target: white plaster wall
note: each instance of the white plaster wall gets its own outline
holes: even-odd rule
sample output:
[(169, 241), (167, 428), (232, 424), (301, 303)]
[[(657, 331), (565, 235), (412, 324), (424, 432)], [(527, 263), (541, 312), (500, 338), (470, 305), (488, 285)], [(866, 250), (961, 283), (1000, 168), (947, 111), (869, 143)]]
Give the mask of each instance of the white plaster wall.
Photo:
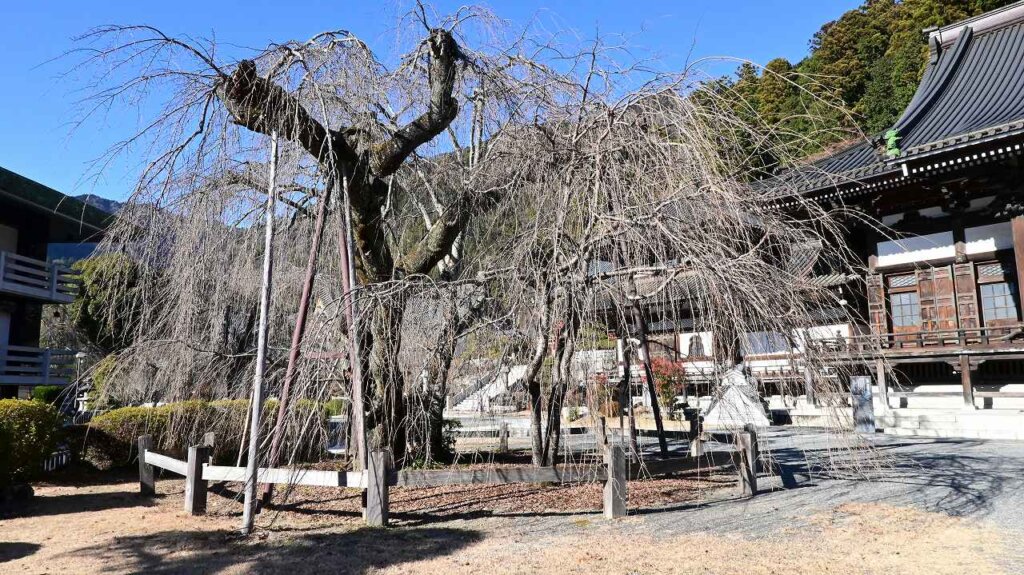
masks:
[(1009, 249), (1013, 248), (1012, 231), (1010, 221), (965, 229), (966, 254), (986, 253), (1004, 249)]
[(923, 262), (940, 259), (955, 257), (955, 250), (952, 232), (950, 231), (903, 238), (896, 240), (881, 242), (877, 243), (877, 260), (876, 267), (885, 267), (909, 263)]

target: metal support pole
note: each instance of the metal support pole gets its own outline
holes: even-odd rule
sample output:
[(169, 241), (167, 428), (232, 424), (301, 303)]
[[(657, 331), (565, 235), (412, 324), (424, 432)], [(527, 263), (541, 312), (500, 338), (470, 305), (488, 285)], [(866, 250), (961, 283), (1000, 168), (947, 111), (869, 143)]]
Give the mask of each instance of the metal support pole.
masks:
[(258, 463), (260, 444), (260, 419), (263, 406), (263, 382), (266, 365), (267, 338), (268, 322), (273, 271), (273, 248), (276, 193), (277, 135), (276, 130), (271, 137), (271, 159), (266, 214), (263, 272), (258, 333), (256, 366), (252, 393), (249, 431), (248, 456), (242, 526), (241, 532), (247, 535), (252, 532), (256, 510), (257, 497)]

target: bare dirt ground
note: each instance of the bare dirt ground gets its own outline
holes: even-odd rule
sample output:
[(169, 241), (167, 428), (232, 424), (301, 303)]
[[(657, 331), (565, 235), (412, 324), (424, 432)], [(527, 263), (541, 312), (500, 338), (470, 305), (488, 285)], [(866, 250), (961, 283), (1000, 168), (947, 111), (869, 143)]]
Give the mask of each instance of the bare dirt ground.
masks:
[[(990, 558), (1000, 556), (1006, 541), (1002, 533), (969, 520), (891, 506), (849, 503), (811, 517), (802, 529), (784, 529), (766, 538), (700, 532), (667, 536), (654, 532), (635, 534), (645, 519), (639, 516), (609, 523), (596, 514), (564, 512), (559, 507), (597, 507), (600, 486), (541, 488), (518, 486), (502, 493), (495, 487), (418, 490), (394, 490), (395, 527), (388, 530), (360, 528), (357, 493), (315, 488), (292, 495), (293, 504), (261, 515), (262, 530), (249, 542), (234, 535), (241, 506), (225, 496), (211, 496), (209, 515), (195, 518), (182, 513), (182, 481), (160, 481), (158, 499), (147, 499), (136, 495), (137, 484), (130, 481), (88, 485), (38, 485), (36, 501), (20, 516), (0, 520), (0, 573), (322, 573), (683, 573), (918, 573), (943, 574), (1004, 572)], [(632, 496), (661, 502), (698, 497), (685, 480), (631, 483)], [(546, 514), (556, 522), (538, 532), (518, 524), (516, 520)]]
[(356, 492), (312, 488), (291, 493), (288, 503), (262, 513), (257, 536), (245, 540), (236, 535), (241, 507), (226, 489), (210, 496), (208, 516), (194, 517), (182, 513), (182, 480), (160, 480), (157, 499), (140, 498), (132, 475), (68, 477), (36, 486), (36, 500), (13, 516), (0, 517), (0, 573), (323, 573), (660, 573), (787, 574), (851, 573), (904, 574), (1015, 573), (1024, 568), (1019, 543), (1021, 445), (934, 442), (890, 444), (890, 448), (917, 458), (880, 481), (852, 481), (797, 475), (799, 487), (784, 489), (766, 480), (767, 492), (752, 499), (738, 498), (731, 476), (718, 476), (630, 483), (630, 517), (606, 522), (598, 512), (600, 487), (594, 484), (571, 487), (487, 486), (392, 491), (394, 527), (385, 530), (361, 527)]

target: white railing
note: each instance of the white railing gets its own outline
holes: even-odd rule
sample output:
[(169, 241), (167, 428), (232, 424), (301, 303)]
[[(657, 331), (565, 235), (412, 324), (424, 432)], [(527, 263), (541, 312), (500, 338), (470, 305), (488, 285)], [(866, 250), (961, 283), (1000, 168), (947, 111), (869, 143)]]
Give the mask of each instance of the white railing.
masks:
[(29, 385), (66, 385), (71, 379), (74, 373), (75, 354), (74, 350), (56, 350), (19, 346), (8, 346), (0, 349), (0, 384)]
[(0, 251), (0, 293), (10, 293), (57, 303), (69, 303), (73, 301), (80, 284), (78, 274), (65, 266), (56, 263), (39, 260), (7, 252)]

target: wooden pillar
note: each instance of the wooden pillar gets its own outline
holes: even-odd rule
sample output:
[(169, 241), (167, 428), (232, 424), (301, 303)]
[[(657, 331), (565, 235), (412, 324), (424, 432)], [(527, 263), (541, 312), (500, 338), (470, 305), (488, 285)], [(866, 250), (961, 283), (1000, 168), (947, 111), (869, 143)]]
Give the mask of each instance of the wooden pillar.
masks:
[(805, 361), (804, 370), (804, 380), (805, 394), (807, 402), (812, 405), (817, 405), (817, 400), (814, 388), (814, 378), (813, 369), (809, 363)]
[(374, 450), (369, 455), (366, 475), (367, 479), (366, 504), (364, 511), (364, 518), (367, 525), (373, 527), (386, 527), (388, 523), (389, 494), (387, 480), (390, 464), (388, 453), (382, 450)]
[(888, 387), (886, 373), (885, 359), (879, 358), (876, 361), (876, 383), (879, 390), (880, 401), (881, 401), (883, 408), (883, 413), (889, 409), (889, 404)]
[(1024, 216), (1015, 216), (1011, 221), (1013, 245), (1016, 267), (1017, 284), (1019, 292), (1019, 305), (1024, 305)]
[(627, 490), (625, 454), (621, 446), (617, 445), (609, 445), (605, 452), (605, 461), (607, 465), (607, 475), (604, 487), (604, 518), (611, 519), (623, 517), (627, 514)]
[(959, 360), (964, 403), (966, 408), (975, 409), (972, 376), (972, 371), (969, 356), (965, 355), (961, 355)]
[(140, 493), (143, 495), (155, 495), (155, 470), (153, 466), (146, 463), (145, 458), (146, 452), (152, 449), (152, 435), (143, 435), (138, 438), (137, 444), (138, 448), (139, 474), (140, 476)]
[(509, 449), (508, 445), (509, 433), (508, 422), (503, 422), (499, 424), (499, 438), (498, 452), (502, 454), (508, 453)]
[(754, 466), (756, 449), (755, 437), (747, 432), (741, 432), (736, 434), (735, 438), (737, 454), (736, 455), (738, 461), (737, 468), (742, 494), (748, 496), (752, 496), (757, 494), (757, 477)]
[(186, 466), (186, 475), (184, 509), (188, 513), (195, 515), (201, 515), (205, 513), (207, 500), (207, 481), (202, 478), (203, 465), (207, 463), (212, 449), (206, 446), (191, 446), (188, 450), (188, 456)]

